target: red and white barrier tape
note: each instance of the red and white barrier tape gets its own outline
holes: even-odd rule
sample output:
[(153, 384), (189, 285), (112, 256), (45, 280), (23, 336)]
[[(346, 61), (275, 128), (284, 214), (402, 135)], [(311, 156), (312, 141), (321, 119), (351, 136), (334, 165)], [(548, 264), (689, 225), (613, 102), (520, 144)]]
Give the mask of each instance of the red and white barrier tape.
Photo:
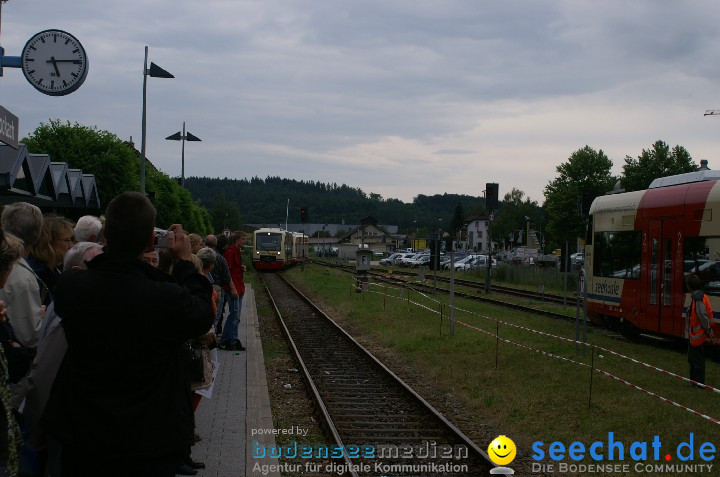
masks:
[[(593, 367), (593, 370), (604, 376), (617, 381), (664, 402), (691, 413), (716, 424), (720, 424), (720, 420), (694, 410), (677, 402), (656, 394), (600, 368)], [(503, 342), (546, 356), (588, 368), (590, 364), (584, 363), (531, 347), (516, 342), (499, 336), (495, 333), (486, 330), (455, 318), (455, 322)], [(591, 345), (603, 351), (613, 354), (649, 368), (712, 390), (717, 392), (716, 388), (698, 383), (689, 379), (659, 368), (620, 354), (608, 349), (595, 345)], [(577, 343), (577, 341), (505, 322), (496, 319), (495, 321), (539, 334)], [(440, 313), (435, 310), (411, 300), (407, 300), (411, 303), (426, 309), (433, 313)]]
[(720, 424), (720, 420), (714, 418), (701, 413), (683, 405), (640, 387), (599, 368), (595, 368), (596, 371), (610, 378), (627, 385), (662, 401), (673, 405), (674, 406), (692, 413), (709, 421), (715, 424)]

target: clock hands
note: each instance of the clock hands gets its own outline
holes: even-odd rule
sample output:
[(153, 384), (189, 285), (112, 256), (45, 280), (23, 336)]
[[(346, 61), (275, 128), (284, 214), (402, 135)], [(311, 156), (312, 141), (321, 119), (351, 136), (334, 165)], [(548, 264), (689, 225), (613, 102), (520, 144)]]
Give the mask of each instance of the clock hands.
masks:
[(62, 59), (58, 60), (53, 56), (51, 56), (50, 60), (45, 61), (48, 63), (52, 63), (55, 70), (55, 72), (58, 77), (61, 76), (60, 72), (57, 65), (59, 63), (63, 63), (82, 64), (82, 60), (76, 59)]
[(57, 65), (57, 60), (56, 60), (53, 55), (50, 60), (46, 61), (48, 62), (52, 62), (54, 68), (57, 76), (59, 77), (60, 76), (60, 72)]

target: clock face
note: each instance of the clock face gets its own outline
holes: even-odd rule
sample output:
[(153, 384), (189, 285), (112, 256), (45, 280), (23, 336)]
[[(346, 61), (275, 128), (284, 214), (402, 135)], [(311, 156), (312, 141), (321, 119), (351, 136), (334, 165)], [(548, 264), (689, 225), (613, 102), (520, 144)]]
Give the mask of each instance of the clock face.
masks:
[(64, 31), (51, 29), (35, 34), (26, 44), (21, 55), (21, 63), (23, 72), (27, 80), (38, 90), (43, 93), (54, 96), (66, 95), (75, 91), (81, 86), (87, 76), (88, 68), (88, 62), (86, 52), (78, 40), (70, 34)]

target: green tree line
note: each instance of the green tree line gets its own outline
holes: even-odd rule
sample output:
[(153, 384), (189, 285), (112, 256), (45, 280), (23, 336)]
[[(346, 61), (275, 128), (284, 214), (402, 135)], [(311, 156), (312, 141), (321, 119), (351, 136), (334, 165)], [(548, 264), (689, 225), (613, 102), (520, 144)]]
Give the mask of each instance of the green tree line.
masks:
[[(94, 174), (101, 203), (101, 213), (112, 198), (123, 192), (139, 190), (140, 155), (132, 145), (119, 139), (115, 134), (92, 127), (51, 119), (48, 123), (42, 123), (27, 137), (21, 140), (32, 153), (49, 154), (53, 162), (66, 162), (70, 168), (82, 169), (84, 173)], [(157, 226), (166, 227), (174, 223), (181, 223), (188, 230), (203, 234), (209, 233), (214, 229), (208, 211), (195, 202), (188, 191), (180, 187), (176, 180), (161, 172), (147, 162), (146, 167), (146, 188), (157, 211)]]
[[(287, 210), (289, 223), (298, 223), (300, 206), (309, 208), (309, 222), (358, 224), (364, 216), (373, 216), (383, 224), (398, 225), (401, 232), (425, 235), (438, 229), (455, 232), (462, 227), (463, 218), (486, 215), (485, 198), (459, 194), (418, 195), (408, 203), (343, 184), (306, 181), (275, 177), (241, 179), (192, 177), (186, 179), (186, 188), (180, 187), (177, 180), (158, 170), (148, 160), (146, 170), (146, 188), (158, 212), (158, 226), (165, 227), (173, 223), (182, 223), (189, 230), (202, 234), (218, 232), (224, 228), (237, 229), (244, 224), (285, 224)], [(697, 170), (698, 166), (684, 146), (671, 146), (659, 139), (636, 157), (625, 156), (622, 175), (611, 174), (612, 162), (603, 151), (585, 146), (571, 153), (568, 159), (556, 167), (557, 176), (545, 186), (543, 206), (529, 199), (522, 190), (513, 188), (504, 195), (494, 216), (492, 239), (502, 245), (528, 224), (532, 229), (544, 232), (547, 250), (585, 236), (588, 208), (593, 199), (618, 187), (626, 191), (646, 189), (654, 179)], [(113, 197), (125, 191), (139, 189), (140, 155), (133, 145), (118, 138), (115, 134), (95, 128), (58, 120), (40, 124), (23, 142), (32, 153), (50, 154), (51, 159), (95, 175), (101, 202), (102, 210)]]

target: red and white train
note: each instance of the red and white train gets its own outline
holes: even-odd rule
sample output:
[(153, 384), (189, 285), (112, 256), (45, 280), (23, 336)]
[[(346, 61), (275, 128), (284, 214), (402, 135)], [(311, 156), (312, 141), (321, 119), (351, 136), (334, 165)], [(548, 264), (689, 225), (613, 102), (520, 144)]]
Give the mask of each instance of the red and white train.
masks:
[(255, 269), (262, 270), (278, 270), (290, 265), (306, 259), (308, 251), (308, 237), (302, 233), (290, 232), (277, 228), (262, 228), (254, 231), (253, 236), (252, 264)]
[(716, 317), (720, 311), (720, 172), (704, 168), (696, 172), (656, 179), (647, 190), (605, 195), (595, 199), (590, 209), (592, 222), (585, 249), (585, 275), (587, 282), (588, 311), (591, 319), (607, 323), (629, 334), (645, 332), (673, 337), (684, 337), (686, 333), (686, 307), (690, 304), (683, 277), (694, 272), (702, 278)]

